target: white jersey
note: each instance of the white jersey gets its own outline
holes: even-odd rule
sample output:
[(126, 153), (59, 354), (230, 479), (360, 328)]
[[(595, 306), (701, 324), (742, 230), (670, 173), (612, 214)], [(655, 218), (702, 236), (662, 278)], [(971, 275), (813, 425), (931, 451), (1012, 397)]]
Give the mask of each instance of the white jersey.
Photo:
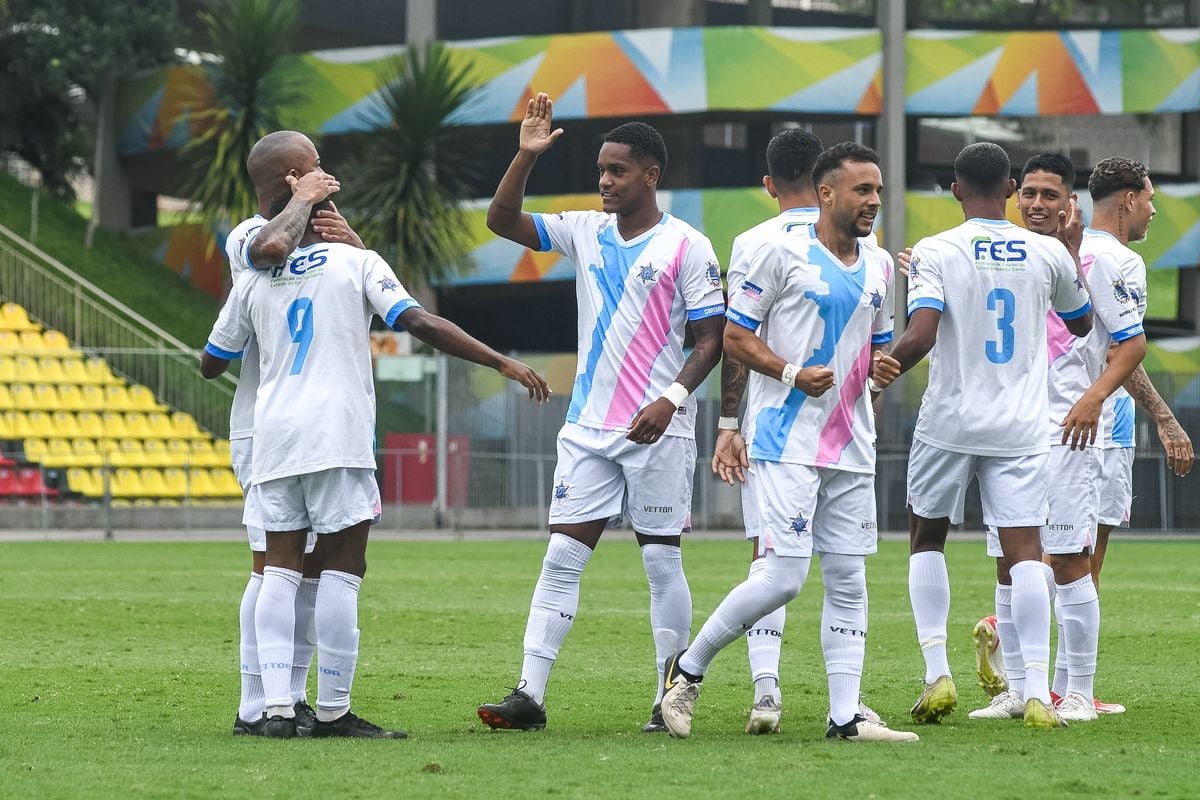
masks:
[(888, 253), (860, 239), (858, 260), (852, 266), (845, 265), (804, 228), (779, 229), (751, 255), (749, 271), (739, 285), (730, 287), (729, 321), (757, 332), (774, 354), (801, 367), (824, 365), (834, 371), (834, 387), (817, 399), (757, 371), (750, 376), (748, 412), (750, 458), (872, 474), (875, 468), (875, 424), (866, 382), (870, 369), (872, 347), (888, 343), (892, 337), (891, 287), (894, 267)]
[[(244, 348), (243, 361), (231, 407), (229, 440), (248, 438), (252, 437), (254, 421), (254, 399), (258, 388), (259, 371), (257, 346), (252, 335)], [(231, 285), (236, 285), (240, 276), (247, 270), (252, 270), (248, 255), (249, 244), (267, 222), (265, 218), (258, 214), (240, 223), (230, 232), (226, 240), (225, 249), (231, 272)]]
[[(1147, 273), (1144, 261), (1140, 255), (1107, 232), (1086, 229), (1084, 242), (1098, 263), (1103, 262), (1110, 266), (1113, 273), (1104, 285), (1089, 281), (1094, 295), (1101, 293), (1110, 294), (1131, 311), (1123, 319), (1129, 320), (1127, 330), (1136, 323), (1136, 331), (1123, 338), (1140, 334), (1147, 307)], [(1108, 398), (1103, 408), (1104, 444), (1106, 449), (1135, 447), (1135, 412), (1133, 399), (1122, 386)], [(1122, 340), (1114, 335), (1114, 341)]]
[(285, 264), (270, 270), (250, 270), (241, 275), (214, 326), (206, 350), (221, 358), (235, 358), (252, 333), (258, 339), (260, 379), (255, 402), (252, 484), (339, 467), (374, 469), (375, 402), (368, 329), (372, 315), (377, 313), (394, 329), (402, 312), (419, 305), (397, 280), (393, 271), (378, 254), (339, 243), (319, 243), (295, 249)]
[[(1052, 444), (1060, 443), (1062, 436), (1061, 424), (1077, 401), (1096, 381), (1105, 370), (1109, 346), (1143, 334), (1142, 319), (1137, 302), (1125, 286), (1123, 273), (1110, 245), (1125, 249), (1108, 234), (1086, 228), (1080, 250), (1080, 263), (1092, 298), (1094, 318), (1092, 331), (1084, 338), (1073, 337), (1059, 317), (1052, 313), (1047, 316), (1050, 414), (1050, 439)], [(1101, 415), (1101, 435), (1111, 441), (1110, 421)]]
[[(532, 214), (541, 241), (539, 249), (560, 252), (577, 266), (578, 356), (576, 377), (566, 420), (583, 426), (606, 430), (626, 430), (641, 407), (657, 399), (676, 379), (684, 363), (683, 345), (686, 322), (723, 314), (725, 309), (718, 262), (708, 239), (687, 224), (666, 213), (658, 224), (629, 242), (621, 239), (615, 215), (592, 211), (569, 211), (559, 214)], [(694, 438), (696, 399), (691, 396), (673, 417), (665, 435)]]
[(1032, 233), (1005, 220), (971, 219), (951, 230), (923, 239), (913, 248), (908, 297), (909, 315), (922, 307), (941, 311), (936, 343), (930, 355), (929, 384), (921, 403), (913, 438), (944, 450), (986, 456), (1017, 456), (1050, 452), (1045, 430), (1049, 416), (1046, 312), (1051, 309), (1067, 320), (1087, 314), (1090, 308), (1088, 293), (1078, 277), (1074, 260), (1063, 244), (1053, 237)]

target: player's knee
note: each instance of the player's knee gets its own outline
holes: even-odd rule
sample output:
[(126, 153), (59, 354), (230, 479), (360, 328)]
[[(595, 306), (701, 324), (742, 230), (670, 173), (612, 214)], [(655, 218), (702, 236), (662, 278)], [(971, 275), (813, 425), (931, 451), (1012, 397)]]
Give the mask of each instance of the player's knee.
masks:
[(865, 557), (854, 555), (824, 554), (821, 559), (824, 587), (826, 595), (834, 605), (850, 608), (860, 608), (866, 603)]

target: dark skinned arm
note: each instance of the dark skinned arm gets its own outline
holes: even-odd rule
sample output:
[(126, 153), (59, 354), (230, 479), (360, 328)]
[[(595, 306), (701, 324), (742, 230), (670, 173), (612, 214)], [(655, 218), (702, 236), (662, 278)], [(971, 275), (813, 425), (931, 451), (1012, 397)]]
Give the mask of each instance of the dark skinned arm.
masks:
[[(725, 320), (720, 314), (687, 323), (694, 337), (694, 347), (675, 380), (686, 388), (690, 394), (696, 390), (720, 360), (722, 352), (722, 336)], [(653, 444), (660, 439), (678, 408), (667, 398), (659, 397), (640, 410), (631, 421), (627, 439), (638, 444)]]
[(935, 345), (942, 312), (933, 308), (923, 307), (915, 310), (910, 317), (906, 330), (889, 354), (876, 361), (872, 371), (872, 377), (881, 390), (925, 358)]
[(298, 246), (306, 231), (312, 207), (340, 189), (340, 185), (333, 175), (317, 170), (298, 177), (289, 174), (286, 179), (293, 192), (292, 197), (285, 209), (264, 225), (249, 246), (248, 255), (250, 264), (257, 269), (268, 269), (283, 264), (289, 254)]
[(542, 246), (532, 215), (522, 211), (527, 180), (539, 155), (547, 150), (562, 133), (562, 129), (553, 129), (552, 102), (545, 93), (541, 93), (528, 101), (526, 116), (519, 131), (519, 150), (501, 180), (487, 211), (487, 226), (493, 233), (529, 248), (537, 250)]
[(214, 379), (225, 373), (229, 368), (231, 361), (227, 359), (220, 358), (204, 350), (201, 357), (200, 371), (203, 378), (210, 380)]

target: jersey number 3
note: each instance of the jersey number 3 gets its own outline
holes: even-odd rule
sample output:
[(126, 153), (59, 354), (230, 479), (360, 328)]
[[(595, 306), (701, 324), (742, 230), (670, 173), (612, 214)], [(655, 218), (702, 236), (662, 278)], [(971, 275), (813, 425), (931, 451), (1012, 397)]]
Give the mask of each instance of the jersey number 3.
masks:
[(992, 340), (988, 340), (985, 345), (985, 353), (990, 362), (997, 364), (1005, 364), (1012, 359), (1014, 352), (1015, 331), (1012, 326), (1015, 315), (1015, 297), (1009, 289), (996, 287), (987, 295), (987, 307), (989, 311), (996, 311), (999, 315), (996, 322), (999, 333), (999, 342)]
[(311, 344), (314, 331), (313, 310), (311, 298), (305, 297), (299, 297), (289, 307), (287, 311), (287, 319), (292, 342), (299, 344), (290, 370), (290, 375), (297, 375), (301, 372)]

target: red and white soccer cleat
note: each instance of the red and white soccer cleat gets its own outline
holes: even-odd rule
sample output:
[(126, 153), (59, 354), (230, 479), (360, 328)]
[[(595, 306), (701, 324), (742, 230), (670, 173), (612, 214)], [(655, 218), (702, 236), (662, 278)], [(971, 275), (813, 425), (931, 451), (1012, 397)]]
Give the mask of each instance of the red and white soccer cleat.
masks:
[(1093, 698), (1094, 707), (1098, 715), (1113, 714), (1120, 714), (1125, 713), (1126, 709), (1123, 705), (1115, 703), (1106, 703), (1101, 701), (1097, 698)]

